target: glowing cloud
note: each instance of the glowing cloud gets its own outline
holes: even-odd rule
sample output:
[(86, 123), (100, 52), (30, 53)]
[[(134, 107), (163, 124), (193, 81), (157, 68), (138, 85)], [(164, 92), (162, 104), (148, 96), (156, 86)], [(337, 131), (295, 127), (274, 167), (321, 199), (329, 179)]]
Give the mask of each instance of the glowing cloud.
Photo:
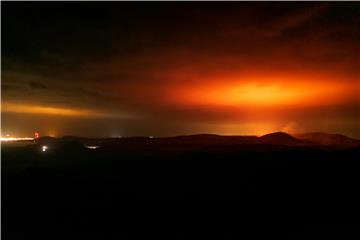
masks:
[(56, 107), (41, 106), (33, 105), (26, 105), (14, 103), (3, 103), (1, 107), (2, 107), (1, 112), (5, 112), (24, 113), (35, 114), (56, 115), (63, 116), (89, 117), (94, 118), (102, 118), (106, 117), (111, 118), (126, 118), (132, 116), (125, 114), (115, 114), (106, 112), (102, 112), (93, 110), (85, 109), (64, 108)]
[(317, 106), (342, 103), (346, 101), (350, 94), (355, 89), (350, 85), (328, 81), (329, 82), (315, 81), (294, 81), (290, 84), (285, 81), (281, 82), (264, 81), (261, 84), (257, 81), (227, 82), (223, 83), (220, 82), (205, 86), (195, 86), (183, 87), (176, 92), (176, 97), (178, 101), (187, 104), (195, 105), (242, 106), (289, 106), (293, 105), (310, 106)]

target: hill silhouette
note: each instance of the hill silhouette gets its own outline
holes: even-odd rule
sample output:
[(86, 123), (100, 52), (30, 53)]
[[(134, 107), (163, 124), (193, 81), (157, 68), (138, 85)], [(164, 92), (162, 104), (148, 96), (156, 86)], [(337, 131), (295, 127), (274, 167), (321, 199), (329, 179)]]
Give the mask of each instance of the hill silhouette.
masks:
[(303, 140), (311, 142), (316, 144), (323, 145), (336, 145), (353, 146), (360, 145), (360, 140), (350, 138), (346, 136), (339, 134), (333, 134), (317, 132), (316, 132), (311, 133), (297, 134), (295, 136), (300, 139)]
[[(38, 239), (42, 235), (46, 239), (66, 239), (70, 236), (75, 236), (79, 239), (102, 239), (108, 234), (107, 239), (134, 239), (125, 237), (128, 232), (137, 239), (143, 239), (158, 228), (164, 234), (164, 229), (174, 232), (189, 231), (185, 236), (164, 236), (164, 239), (188, 239), (192, 228), (183, 224), (193, 225), (200, 234), (194, 239), (202, 239), (207, 231), (209, 240), (213, 235), (208, 229), (215, 229), (219, 235), (215, 239), (223, 239), (223, 233), (231, 231), (252, 236), (248, 239), (263, 239), (269, 236), (269, 230), (275, 236), (292, 234), (307, 230), (308, 226), (321, 227), (320, 233), (344, 226), (350, 229), (348, 213), (359, 216), (359, 196), (355, 190), (360, 185), (359, 170), (360, 147), (327, 147), (280, 132), (259, 136), (224, 136), (204, 134), (163, 138), (140, 137), (95, 139), (77, 137), (53, 138), (43, 138), (26, 146), (12, 147), (2, 146), (2, 164), (4, 200), (2, 228), (6, 239)], [(48, 146), (47, 152), (41, 151), (42, 143)], [(85, 148), (92, 145), (101, 146), (95, 149)], [(311, 234), (306, 233), (297, 239), (302, 239)], [(206, 227), (200, 230), (200, 222)], [(141, 236), (141, 232), (145, 232), (146, 236)]]
[(276, 133), (272, 133), (264, 135), (259, 138), (261, 143), (275, 144), (284, 145), (297, 145), (304, 144), (304, 142), (284, 132), (274, 132)]
[(275, 149), (275, 145), (286, 147), (292, 147), (329, 148), (351, 148), (360, 146), (360, 140), (352, 139), (340, 134), (314, 133), (297, 134), (293, 136), (284, 132), (274, 132), (259, 137), (255, 136), (224, 136), (212, 134), (207, 134), (185, 135), (180, 136), (159, 138), (141, 137), (103, 138), (84, 138), (73, 136), (68, 136), (60, 138), (43, 137), (35, 141), (39, 144), (46, 144), (51, 145), (58, 149), (65, 148), (70, 149), (71, 145), (78, 148), (82, 145), (95, 145), (107, 149), (132, 151), (137, 150), (161, 151), (172, 150), (210, 149), (225, 150), (225, 149), (265, 150), (271, 150)]

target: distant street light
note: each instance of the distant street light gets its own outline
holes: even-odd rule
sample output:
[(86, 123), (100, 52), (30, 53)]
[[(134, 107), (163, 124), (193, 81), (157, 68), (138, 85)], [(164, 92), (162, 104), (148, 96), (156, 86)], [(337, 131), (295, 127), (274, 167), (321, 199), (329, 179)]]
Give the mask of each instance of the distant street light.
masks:
[(43, 146), (42, 147), (42, 152), (46, 152), (48, 148), (49, 147), (45, 145)]

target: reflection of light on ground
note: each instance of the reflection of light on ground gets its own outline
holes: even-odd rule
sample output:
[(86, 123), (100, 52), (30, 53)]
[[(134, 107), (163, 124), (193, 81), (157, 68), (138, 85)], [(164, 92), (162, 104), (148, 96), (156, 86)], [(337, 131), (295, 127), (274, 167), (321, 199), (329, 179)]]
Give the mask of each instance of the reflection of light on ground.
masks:
[(10, 137), (2, 137), (1, 136), (0, 141), (23, 141), (30, 140), (34, 140), (34, 138), (30, 138), (26, 137), (22, 138)]
[(85, 145), (86, 148), (91, 149), (96, 149), (100, 147), (98, 146), (91, 146)]

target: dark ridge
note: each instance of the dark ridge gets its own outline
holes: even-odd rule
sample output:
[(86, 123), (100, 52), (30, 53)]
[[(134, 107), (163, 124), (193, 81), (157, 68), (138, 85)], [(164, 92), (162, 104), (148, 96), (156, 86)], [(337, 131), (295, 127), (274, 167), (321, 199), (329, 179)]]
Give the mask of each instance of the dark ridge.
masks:
[(339, 134), (333, 134), (318, 132), (313, 132), (311, 133), (297, 134), (296, 137), (302, 140), (309, 141), (316, 144), (323, 145), (360, 145), (360, 140), (350, 138), (346, 136)]
[(65, 140), (78, 140), (83, 138), (81, 137), (69, 135), (68, 136), (64, 136), (60, 139)]
[(54, 137), (47, 136), (44, 136), (40, 137), (34, 140), (36, 143), (41, 144), (49, 143), (53, 143), (57, 141), (58, 141), (58, 139)]
[(255, 144), (258, 142), (258, 138), (255, 136), (223, 136), (212, 134), (199, 134), (195, 135), (186, 135), (173, 137), (163, 138), (159, 138), (155, 139), (159, 142), (162, 142), (187, 144), (192, 145), (190, 144), (211, 145), (227, 145), (250, 144)]
[(276, 133), (272, 133), (264, 135), (259, 138), (262, 143), (272, 144), (291, 145), (295, 145), (304, 144), (304, 142), (284, 132), (274, 132)]
[(207, 134), (185, 135), (170, 137), (161, 137), (141, 136), (114, 138), (86, 138), (74, 136), (66, 136), (59, 138), (50, 137), (46, 136), (35, 139), (35, 143), (42, 144), (53, 145), (59, 143), (77, 142), (86, 145), (96, 145), (104, 147), (117, 148), (121, 149), (122, 147), (134, 149), (144, 147), (149, 149), (172, 148), (220, 147), (225, 146), (235, 148), (244, 148), (244, 145), (254, 145), (253, 148), (257, 145), (278, 145), (299, 147), (324, 148), (351, 148), (360, 146), (360, 140), (352, 139), (340, 134), (314, 133), (299, 134), (292, 136), (284, 132), (274, 132), (260, 137), (254, 136), (224, 136), (213, 134)]

